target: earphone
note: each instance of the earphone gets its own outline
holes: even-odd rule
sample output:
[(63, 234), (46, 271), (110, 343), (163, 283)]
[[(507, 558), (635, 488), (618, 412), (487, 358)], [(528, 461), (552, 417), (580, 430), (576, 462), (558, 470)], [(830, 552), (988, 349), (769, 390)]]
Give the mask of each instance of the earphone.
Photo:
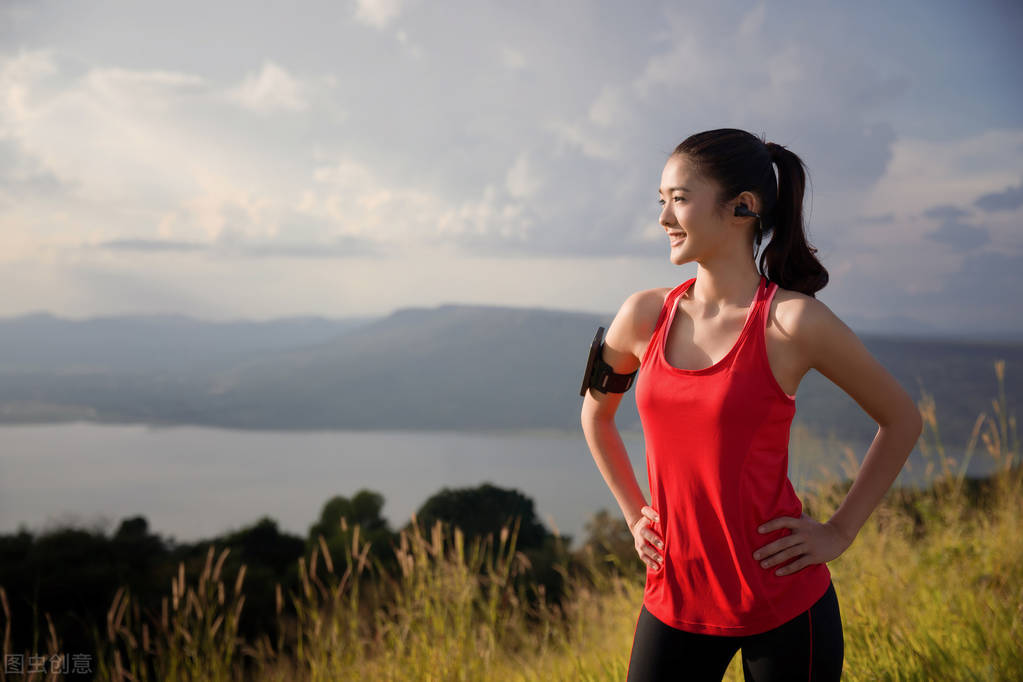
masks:
[(757, 254), (758, 256), (762, 237), (762, 223), (760, 214), (749, 209), (744, 203), (740, 203), (735, 207), (734, 214), (736, 216), (747, 216), (757, 218), (760, 223), (755, 232), (755, 245), (754, 260), (756, 260)]
[(759, 214), (755, 212), (750, 210), (746, 205), (741, 203), (735, 207), (734, 216), (747, 216), (751, 217), (760, 218)]

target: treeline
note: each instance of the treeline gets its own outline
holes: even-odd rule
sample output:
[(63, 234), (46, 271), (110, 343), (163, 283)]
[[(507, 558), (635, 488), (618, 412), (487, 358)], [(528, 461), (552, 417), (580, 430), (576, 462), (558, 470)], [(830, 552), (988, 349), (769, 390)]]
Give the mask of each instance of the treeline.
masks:
[[(210, 548), (230, 550), (220, 572), (226, 585), (234, 585), (243, 566), (245, 600), (237, 634), (250, 642), (267, 635), (276, 642), (280, 625), (278, 610), (293, 611), (293, 600), (279, 597), (301, 593), (300, 558), (308, 565), (315, 548), (327, 547), (341, 574), (354, 546), (362, 547), (373, 571), (360, 573), (362, 595), (382, 594), (375, 583), (381, 575), (401, 576), (395, 551), (401, 531), (412, 531), (413, 521), (422, 535), (429, 536), (439, 520), (447, 540), (456, 526), (463, 532), (466, 549), (509, 536), (525, 560), (515, 579), (523, 595), (535, 601), (541, 593), (548, 604), (562, 603), (567, 566), (570, 571), (576, 560), (567, 549), (572, 537), (554, 535), (537, 519), (533, 500), (520, 492), (486, 483), (474, 488), (443, 489), (428, 499), (401, 529), (391, 529), (381, 514), (385, 499), (378, 493), (364, 489), (349, 497), (337, 496), (327, 501), (305, 537), (280, 531), (275, 520), (265, 517), (240, 530), (192, 543), (176, 543), (153, 533), (142, 515), (123, 519), (114, 533), (64, 526), (35, 535), (27, 530), (0, 536), (0, 584), (8, 597), (5, 625), (11, 627), (8, 651), (45, 652), (50, 623), (59, 636), (63, 653), (95, 655), (96, 641), (104, 638), (108, 612), (119, 588), (125, 587), (145, 616), (157, 621), (182, 563), (190, 580), (201, 573)], [(618, 572), (623, 565), (636, 570), (641, 564), (632, 547), (632, 537), (623, 519), (601, 511), (587, 525), (589, 540), (575, 555), (593, 551), (604, 568)]]

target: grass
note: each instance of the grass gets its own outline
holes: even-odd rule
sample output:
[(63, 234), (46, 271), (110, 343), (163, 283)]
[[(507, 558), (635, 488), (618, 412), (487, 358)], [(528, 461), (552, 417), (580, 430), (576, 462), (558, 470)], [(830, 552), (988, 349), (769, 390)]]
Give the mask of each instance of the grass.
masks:
[[(562, 607), (548, 604), (541, 590), (523, 591), (513, 578), (528, 566), (528, 559), (515, 548), (517, 527), (468, 546), (458, 528), (449, 536), (438, 523), (426, 537), (417, 530), (402, 533), (397, 551), (401, 572), (390, 576), (370, 556), (356, 526), (343, 556), (332, 557), (323, 538), (308, 560), (300, 560), (301, 594), (276, 594), (280, 636), (246, 642), (237, 636), (239, 615), (244, 606), (244, 567), (230, 586), (220, 576), (227, 552), (210, 549), (203, 571), (190, 583), (183, 563), (159, 614), (143, 614), (124, 588), (113, 599), (104, 631), (94, 632), (100, 653), (94, 667), (101, 680), (503, 680), (527, 682), (553, 680), (614, 681), (625, 679), (635, 622), (642, 601), (644, 569), (638, 557), (621, 572), (606, 571), (591, 549), (580, 552), (572, 569), (563, 567), (568, 593)], [(919, 405), (926, 426), (919, 447), (927, 460), (928, 489), (891, 489), (844, 555), (829, 563), (841, 607), (845, 639), (844, 680), (1017, 680), (1023, 665), (1023, 506), (1016, 417), (1008, 414), (1004, 389), (1004, 361), (994, 364), (1000, 389), (990, 411), (979, 414), (962, 462), (947, 456), (939, 434), (934, 400), (926, 393)], [(820, 480), (802, 495), (807, 512), (822, 520), (837, 508), (850, 483)], [(981, 448), (996, 466), (990, 479), (966, 479), (967, 464)], [(6, 595), (0, 587), (0, 604), (4, 611), (4, 654), (9, 653), (10, 621)], [(743, 680), (738, 655), (727, 670), (724, 680)], [(62, 650), (51, 622), (45, 644), (50, 653)], [(852, 478), (859, 466), (854, 452), (846, 450), (846, 475)], [(43, 679), (27, 673), (10, 679)]]

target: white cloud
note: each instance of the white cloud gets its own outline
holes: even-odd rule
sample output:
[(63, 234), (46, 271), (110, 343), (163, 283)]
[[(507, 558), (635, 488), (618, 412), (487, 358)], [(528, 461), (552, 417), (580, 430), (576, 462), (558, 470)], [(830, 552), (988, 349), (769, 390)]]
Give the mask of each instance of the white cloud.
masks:
[[(195, 75), (162, 70), (134, 71), (118, 68), (94, 68), (59, 90), (46, 88), (35, 76), (40, 73), (56, 73), (56, 67), (39, 55), (27, 58), (23, 55), (2, 61), (6, 98), (17, 103), (2, 120), (6, 134), (17, 141), (19, 152), (74, 191), (79, 198), (95, 202), (118, 201), (131, 205), (151, 200), (156, 196), (193, 190), (195, 173), (214, 166), (216, 143), (191, 137), (175, 119), (177, 108), (202, 94), (205, 80)], [(27, 60), (33, 68), (25, 68)]]
[[(264, 239), (278, 235), (278, 222), (288, 215), (288, 181), (282, 181), (261, 148), (251, 145), (239, 126), (221, 111), (211, 113), (217, 97), (203, 77), (183, 72), (110, 67), (89, 69), (77, 79), (65, 77), (45, 51), (0, 59), (0, 98), (9, 103), (0, 114), (0, 136), (13, 139), (13, 160), (8, 161), (8, 173), (53, 178), (51, 193), (42, 200), (21, 197), (0, 214), (0, 231), (15, 255), (24, 252), (25, 235), (32, 233), (47, 246), (72, 246), (121, 239), (160, 239), (205, 242), (242, 234), (246, 239)], [(64, 77), (63, 89), (48, 87), (42, 77), (56, 74)]]
[(30, 101), (33, 88), (37, 87), (39, 81), (56, 72), (57, 68), (51, 50), (24, 50), (13, 56), (0, 60), (0, 103), (0, 136), (10, 135), (14, 133), (14, 126), (26, 119), (31, 113), (34, 103)]
[(981, 196), (1018, 183), (1023, 173), (1023, 161), (1016, 150), (1023, 141), (1023, 130), (987, 130), (967, 137), (930, 140), (907, 137), (900, 138), (893, 144), (893, 154), (884, 174), (864, 198), (864, 212), (872, 215), (890, 212), (901, 217), (920, 213), (938, 204), (968, 205)]
[(526, 58), (522, 51), (505, 45), (500, 47), (500, 58), (502, 65), (511, 70), (518, 70), (526, 67)]
[(600, 126), (605, 127), (622, 124), (628, 116), (629, 110), (625, 95), (620, 87), (609, 85), (605, 85), (590, 107), (589, 116), (590, 121)]
[(379, 29), (384, 28), (396, 18), (401, 10), (401, 0), (356, 0), (356, 9), (355, 18), (361, 22)]
[(258, 73), (247, 75), (241, 84), (227, 92), (228, 96), (245, 108), (259, 112), (288, 111), (306, 111), (309, 107), (307, 86), (280, 66), (270, 61), (265, 61)]
[[(686, 93), (688, 99), (705, 93), (708, 86), (714, 84), (718, 78), (725, 77), (725, 85), (736, 78), (734, 73), (725, 74), (722, 70), (728, 67), (729, 62), (720, 58), (720, 52), (726, 43), (701, 37), (700, 27), (674, 21), (668, 50), (653, 54), (649, 57), (642, 71), (633, 81), (632, 88), (643, 98), (663, 95), (669, 96), (681, 92), (678, 88), (690, 88)], [(737, 49), (738, 44), (734, 41), (727, 41), (728, 50)]]
[(332, 165), (317, 167), (312, 174), (317, 186), (304, 190), (295, 208), (300, 214), (324, 220), (335, 226), (336, 234), (356, 236), (379, 242), (397, 243), (412, 234), (422, 236), (435, 235), (439, 230), (437, 221), (447, 206), (440, 198), (427, 191), (412, 187), (390, 188), (366, 165), (350, 159), (342, 159)]
[(621, 141), (608, 133), (593, 131), (593, 126), (585, 123), (572, 123), (564, 121), (554, 121), (545, 125), (546, 130), (554, 133), (561, 143), (562, 148), (568, 147), (577, 150), (587, 157), (600, 160), (619, 160), (622, 154)]
[(193, 92), (204, 85), (205, 81), (202, 77), (192, 74), (163, 70), (149, 70), (143, 71), (114, 67), (90, 69), (83, 80), (85, 86), (94, 91), (97, 96), (122, 104), (133, 105), (145, 97), (155, 96), (159, 98), (157, 104), (162, 105), (168, 97), (178, 92)]
[(742, 38), (749, 38), (754, 36), (761, 32), (766, 18), (766, 3), (760, 2), (755, 7), (744, 15), (739, 25), (738, 35)]
[(439, 218), (438, 227), (441, 234), (474, 237), (484, 235), (494, 235), (520, 242), (527, 240), (533, 223), (524, 213), (523, 205), (518, 202), (503, 200), (495, 186), (491, 184), (484, 189), (483, 196), (478, 199), (463, 202), (455, 208), (447, 211)]
[[(468, 236), (497, 235), (522, 241), (532, 224), (511, 190), (506, 194), (492, 184), (486, 186), (481, 196), (458, 201), (443, 197), (427, 189), (405, 184), (387, 184), (365, 164), (345, 158), (334, 164), (316, 169), (313, 176), (319, 186), (304, 191), (295, 209), (301, 214), (329, 221), (336, 226), (338, 234), (357, 236), (377, 242), (395, 245), (412, 239), (453, 240)], [(535, 180), (530, 179), (524, 160), (519, 160), (510, 172), (517, 191), (529, 193), (535, 190)]]
[(522, 153), (517, 158), (506, 174), (506, 184), (509, 194), (517, 199), (530, 197), (540, 189), (541, 183), (535, 167), (530, 162), (526, 153)]

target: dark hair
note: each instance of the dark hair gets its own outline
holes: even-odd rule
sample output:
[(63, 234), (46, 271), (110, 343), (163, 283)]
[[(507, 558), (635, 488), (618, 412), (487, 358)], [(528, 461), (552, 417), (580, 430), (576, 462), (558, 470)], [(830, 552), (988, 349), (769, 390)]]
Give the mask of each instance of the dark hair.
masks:
[[(828, 283), (828, 272), (815, 255), (817, 249), (807, 243), (804, 229), (802, 207), (806, 176), (802, 159), (786, 148), (742, 130), (730, 128), (722, 128), (694, 134), (678, 145), (671, 155), (683, 155), (701, 176), (719, 185), (718, 204), (719, 210), (745, 190), (756, 194), (760, 201), (759, 219), (753, 233), (761, 238), (770, 232), (771, 240), (760, 254), (758, 268), (768, 279), (785, 288), (801, 292), (812, 297)], [(778, 164), (778, 178), (776, 182), (772, 164)]]

